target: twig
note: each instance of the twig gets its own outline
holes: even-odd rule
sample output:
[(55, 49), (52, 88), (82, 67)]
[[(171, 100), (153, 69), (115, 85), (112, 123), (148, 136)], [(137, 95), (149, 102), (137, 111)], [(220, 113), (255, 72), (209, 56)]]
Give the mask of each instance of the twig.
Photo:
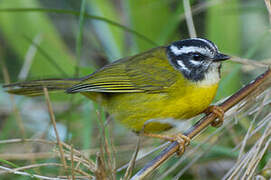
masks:
[(12, 171), (14, 170), (6, 167), (0, 166), (0, 170), (1, 169), (5, 171), (11, 172), (15, 174), (27, 176), (41, 179), (48, 180), (65, 180), (67, 179), (56, 178), (44, 176), (33, 174), (31, 174), (26, 172), (16, 171)]
[[(218, 132), (220, 135), (220, 137), (225, 133), (225, 129), (219, 128), (217, 129), (199, 144), (195, 147), (189, 151), (188, 151), (186, 155), (186, 160), (188, 156), (189, 157), (193, 157), (190, 159), (190, 163), (183, 168), (182, 169), (175, 177), (178, 176), (180, 176), (189, 168), (201, 157), (205, 154), (205, 152), (199, 153), (198, 153), (204, 144), (209, 144), (208, 145), (208, 149), (212, 147), (215, 143), (218, 138), (217, 137)], [(173, 171), (182, 163), (185, 161), (185, 156), (182, 156), (178, 161), (164, 172), (163, 173), (157, 180), (161, 180), (164, 179)], [(224, 123), (224, 126), (229, 127), (230, 121), (234, 121), (233, 120), (229, 120)], [(214, 136), (216, 136), (216, 140), (215, 140), (213, 140)], [(208, 143), (210, 144), (207, 143), (210, 142), (212, 143)], [(177, 179), (176, 177), (175, 179)]]
[(193, 21), (191, 9), (190, 5), (190, 1), (188, 0), (183, 0), (184, 11), (187, 25), (189, 32), (189, 34), (191, 38), (195, 38), (197, 36), (196, 33), (195, 27)]
[(56, 127), (56, 123), (55, 118), (52, 107), (49, 97), (48, 91), (46, 87), (43, 88), (46, 100), (47, 106), (48, 106), (48, 110), (50, 115), (50, 118), (52, 122), (54, 129), (56, 137), (57, 142), (59, 147), (60, 154), (62, 163), (63, 163), (65, 169), (67, 169), (67, 166), (63, 150), (62, 143), (61, 143), (59, 135)]
[[(259, 76), (249, 84), (242, 88), (236, 93), (219, 105), (220, 108), (226, 112), (227, 111), (232, 107), (249, 95), (252, 92), (260, 85), (264, 83), (268, 78), (271, 78), (271, 71), (269, 68), (266, 72)], [(177, 142), (175, 142), (177, 141), (173, 142), (157, 156), (151, 161), (148, 163), (139, 171), (132, 177), (132, 180), (142, 179), (145, 177), (158, 167), (165, 161), (169, 158), (176, 152), (179, 150), (179, 146)], [(192, 139), (194, 137), (213, 122), (217, 117), (218, 116), (212, 113), (211, 113), (200, 120), (183, 134), (187, 136)]]

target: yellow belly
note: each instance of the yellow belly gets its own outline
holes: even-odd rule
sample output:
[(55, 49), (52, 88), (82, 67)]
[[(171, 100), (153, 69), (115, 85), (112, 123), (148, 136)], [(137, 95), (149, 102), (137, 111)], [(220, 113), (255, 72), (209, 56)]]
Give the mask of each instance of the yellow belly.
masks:
[(186, 87), (183, 87), (183, 82), (179, 82), (182, 84), (177, 83), (171, 87), (165, 92), (161, 93), (135, 93), (115, 94), (111, 94), (108, 98), (106, 105), (105, 105), (110, 114), (114, 116), (114, 118), (118, 120), (127, 127), (137, 132), (143, 130), (143, 126), (145, 132), (157, 132), (166, 130), (172, 127), (172, 123), (168, 123), (171, 121), (184, 120), (192, 117), (197, 115), (205, 110), (209, 106), (213, 99), (217, 91), (218, 83), (210, 86), (199, 86), (194, 83), (188, 83)]

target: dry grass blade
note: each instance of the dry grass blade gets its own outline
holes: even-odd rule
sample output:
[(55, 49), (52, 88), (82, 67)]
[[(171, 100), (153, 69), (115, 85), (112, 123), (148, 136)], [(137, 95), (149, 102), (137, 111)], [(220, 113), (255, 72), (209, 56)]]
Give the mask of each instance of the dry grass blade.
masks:
[(246, 134), (244, 140), (242, 141), (242, 145), (240, 151), (239, 150), (239, 155), (238, 160), (240, 160), (243, 155), (244, 150), (248, 139), (251, 132), (254, 124), (258, 116), (263, 109), (265, 100), (268, 99), (269, 99), (270, 95), (268, 94), (267, 94), (264, 99), (260, 106), (258, 112), (257, 110), (256, 114), (251, 122)]
[(40, 164), (34, 164), (21, 167), (9, 170), (10, 171), (4, 171), (0, 172), (1, 175), (7, 173), (16, 173), (14, 172), (18, 171), (34, 168), (41, 167), (56, 166), (62, 167), (64, 165), (57, 163), (44, 163)]
[(48, 91), (46, 87), (42, 90), (44, 90), (44, 95), (45, 93), (46, 102), (48, 107), (49, 115), (50, 113), (50, 118), (52, 122), (54, 129), (56, 137), (57, 142), (59, 147), (60, 154), (62, 163), (63, 163), (65, 169), (67, 169), (67, 165), (64, 154), (62, 144), (60, 140), (60, 138), (56, 127), (56, 123), (55, 118), (52, 107), (49, 97)]
[(66, 180), (68, 179), (56, 178), (44, 176), (33, 174), (31, 174), (26, 172), (16, 171), (12, 171), (14, 170), (6, 167), (0, 166), (0, 168), (1, 170), (11, 172), (18, 175), (26, 176), (30, 177), (35, 178), (46, 180)]
[(75, 180), (75, 175), (74, 170), (75, 172), (74, 163), (74, 158), (73, 147), (71, 144), (71, 155), (70, 153), (71, 161), (71, 168), (72, 180)]
[(190, 1), (188, 0), (183, 0), (183, 3), (185, 15), (187, 25), (189, 32), (190, 37), (193, 38), (197, 37), (195, 28), (192, 15), (190, 4)]
[[(214, 0), (210, 1), (207, 1), (200, 3), (196, 5), (191, 8), (192, 9), (191, 11), (193, 15), (196, 15), (204, 11), (210, 7), (214, 6), (225, 1), (226, 0)], [(185, 20), (186, 16), (185, 14), (182, 14), (180, 18), (180, 22), (184, 20)]]
[(250, 150), (245, 154), (242, 156), (241, 160), (236, 163), (234, 167), (225, 175), (223, 179), (252, 179), (252, 177), (255, 173), (255, 171), (259, 163), (262, 158), (268, 147), (270, 147), (271, 139), (271, 118), (269, 118), (269, 124), (267, 125), (263, 134)]
[(54, 145), (56, 144), (55, 142), (42, 139), (10, 139), (6, 140), (0, 140), (0, 144), (5, 144), (18, 143), (31, 142), (38, 143), (42, 143)]
[[(156, 147), (150, 151), (146, 153), (145, 153), (140, 157), (136, 159), (136, 163), (142, 160), (146, 157), (147, 157), (157, 151), (160, 150), (165, 147), (170, 143), (168, 142), (161, 144), (160, 146)], [(117, 172), (119, 172), (127, 168), (128, 168), (129, 164), (129, 163), (126, 164), (117, 169)]]
[(258, 67), (268, 67), (270, 64), (262, 62), (260, 62), (253, 60), (239, 57), (233, 56), (231, 59), (231, 61), (241, 63), (241, 64), (250, 66), (254, 68), (254, 69)]
[(97, 152), (96, 156), (96, 160), (97, 168), (95, 172), (94, 173), (97, 180), (100, 180), (107, 179), (105, 164), (104, 163), (105, 161), (102, 155), (101, 157), (99, 152), (98, 154)]
[(135, 151), (129, 163), (129, 165), (126, 171), (123, 179), (126, 180), (130, 179), (131, 175), (132, 175), (132, 171), (134, 167), (136, 160), (139, 150), (140, 144), (140, 136), (138, 136), (138, 140), (137, 142)]
[(36, 160), (43, 159), (54, 158), (58, 157), (58, 154), (57, 154), (53, 152), (39, 152), (29, 153), (25, 153), (21, 152), (23, 153), (1, 153), (0, 155), (0, 159), (4, 159), (9, 161), (14, 160)]
[[(37, 51), (37, 49), (35, 45), (30, 45), (30, 46), (25, 56), (24, 64), (23, 65), (19, 73), (18, 78), (20, 80), (25, 80), (27, 77), (30, 70), (31, 66), (33, 63), (33, 61)], [(42, 40), (42, 36), (43, 35), (39, 34), (34, 38), (33, 42), (38, 45), (40, 45), (40, 44)]]
[[(74, 161), (76, 160), (78, 162), (82, 163), (86, 167), (92, 172), (94, 172), (96, 170), (96, 166), (95, 162), (94, 162), (86, 157), (83, 153), (73, 148), (73, 152), (74, 156), (73, 155)], [(62, 143), (63, 147), (64, 147), (69, 150), (70, 153), (72, 151), (72, 147), (69, 145), (63, 142)], [(67, 158), (71, 157), (69, 156), (71, 155), (67, 155)], [(96, 153), (96, 150), (95, 151)]]
[(106, 130), (106, 124), (108, 123), (103, 123), (103, 121), (100, 112), (97, 111), (96, 113), (100, 124), (101, 129), (100, 144), (100, 151), (96, 156), (96, 169), (94, 172), (95, 175), (97, 179), (110, 179), (115, 180), (116, 174), (115, 156), (114, 151), (113, 144), (110, 138), (107, 137)]

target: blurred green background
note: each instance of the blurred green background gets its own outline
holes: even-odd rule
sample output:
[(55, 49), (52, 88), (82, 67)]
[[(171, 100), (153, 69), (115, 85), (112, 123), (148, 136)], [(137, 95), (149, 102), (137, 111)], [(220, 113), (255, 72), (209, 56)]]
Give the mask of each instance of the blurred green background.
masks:
[[(183, 1), (175, 0), (44, 0), (0, 0), (0, 52), (1, 72), (6, 68), (8, 72), (11, 82), (54, 77), (58, 78), (79, 77), (92, 73), (96, 69), (108, 63), (123, 57), (136, 54), (160, 45), (165, 45), (171, 42), (189, 37), (183, 9)], [(190, 0), (197, 36), (209, 39), (218, 45), (221, 52), (231, 55), (261, 61), (269, 58), (271, 54), (270, 47), (271, 42), (270, 27), (268, 16), (264, 1), (246, 0)], [(78, 149), (83, 150), (98, 147), (99, 141), (97, 134), (100, 130), (96, 111), (101, 110), (98, 106), (79, 95), (52, 95), (51, 96), (59, 130), (62, 140), (73, 145)], [(44, 97), (37, 97), (32, 99), (25, 97), (15, 97), (15, 102), (23, 122), (24, 132), (21, 130), (12, 107), (12, 103), (8, 94), (0, 86), (0, 140), (25, 137), (29, 138), (33, 137), (51, 139), (55, 139), (45, 103)], [(240, 88), (244, 84), (261, 72), (257, 71), (249, 72), (239, 64), (232, 62), (226, 62), (222, 70), (223, 78), (215, 101), (228, 96)], [(113, 137), (115, 146), (134, 145), (136, 141), (136, 137), (130, 131), (113, 121), (108, 125)], [(118, 160), (118, 166), (128, 161), (134, 148), (125, 151), (126, 158)], [(11, 178), (28, 179), (20, 176), (7, 175), (0, 177), (0, 179)], [(193, 172), (187, 172), (186, 176), (192, 179), (199, 179)], [(52, 174), (57, 174), (55, 169), (39, 169)], [(3, 72), (0, 76), (1, 85), (5, 83)], [(28, 161), (14, 161), (18, 166)], [(10, 152), (18, 152), (17, 148), (9, 148)], [(0, 147), (2, 153), (6, 152), (6, 146)], [(44, 161), (54, 161), (52, 158)], [(153, 145), (152, 140), (149, 144)]]

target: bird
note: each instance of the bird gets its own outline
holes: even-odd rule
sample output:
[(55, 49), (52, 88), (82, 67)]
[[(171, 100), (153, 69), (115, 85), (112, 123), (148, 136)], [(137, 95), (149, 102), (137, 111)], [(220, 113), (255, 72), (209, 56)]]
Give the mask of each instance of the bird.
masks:
[(44, 88), (47, 88), (49, 92), (64, 92), (70, 94), (79, 93), (103, 106), (108, 113), (115, 119), (128, 128), (137, 133), (142, 132), (148, 136), (163, 138), (169, 140), (178, 140), (178, 142), (189, 142), (189, 139), (183, 135), (174, 136), (160, 135), (159, 133), (176, 126), (177, 123), (188, 119), (202, 113), (212, 111), (223, 116), (223, 111), (215, 106), (210, 106), (216, 94), (221, 76), (221, 62), (230, 59), (230, 56), (220, 53), (217, 46), (209, 40), (202, 38), (191, 38), (173, 42), (167, 45), (154, 48), (142, 53), (120, 59), (99, 69), (95, 72), (87, 76), (81, 78), (61, 79), (46, 79), (13, 83), (4, 85), (8, 93), (29, 96), (38, 96), (44, 94)]

